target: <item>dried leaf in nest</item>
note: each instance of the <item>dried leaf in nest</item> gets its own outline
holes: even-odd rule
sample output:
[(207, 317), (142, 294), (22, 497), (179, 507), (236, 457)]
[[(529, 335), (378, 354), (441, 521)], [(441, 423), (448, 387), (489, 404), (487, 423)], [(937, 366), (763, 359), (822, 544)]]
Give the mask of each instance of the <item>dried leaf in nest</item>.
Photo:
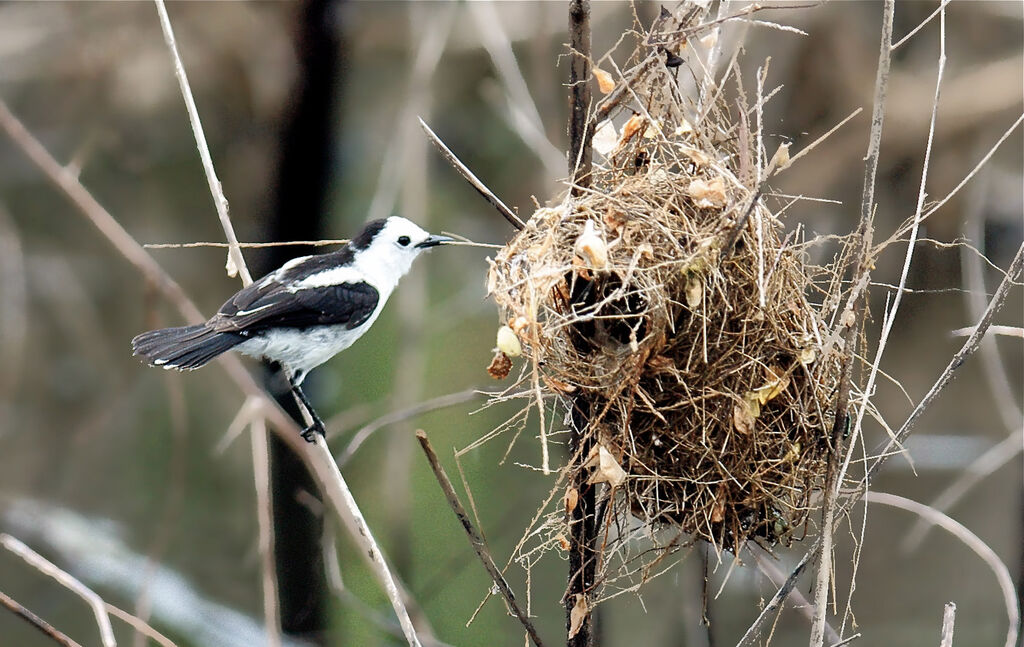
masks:
[(589, 607), (583, 594), (575, 594), (576, 599), (573, 607), (570, 612), (570, 625), (567, 638), (571, 639), (579, 632), (590, 611)]
[(564, 499), (564, 505), (567, 513), (571, 513), (576, 507), (578, 503), (579, 493), (577, 489), (573, 487), (569, 487), (566, 492)]
[(724, 181), (722, 177), (716, 177), (708, 181), (700, 178), (692, 180), (687, 188), (687, 192), (690, 197), (694, 199), (696, 205), (700, 208), (716, 208), (725, 206), (727, 199)]
[(627, 474), (612, 454), (602, 444), (592, 450), (590, 456), (584, 466), (589, 468), (597, 467), (586, 483), (591, 484), (606, 482), (613, 488), (621, 486), (626, 480)]
[(626, 123), (623, 128), (619, 143), (619, 147), (623, 146), (639, 132), (645, 131), (646, 120), (642, 115), (634, 114)]
[(756, 397), (744, 397), (743, 399), (735, 403), (733, 409), (733, 425), (736, 431), (745, 435), (750, 435), (754, 430), (755, 420), (760, 414), (759, 404)]
[(508, 377), (512, 367), (512, 361), (506, 354), (500, 351), (496, 351), (495, 355), (487, 369), (488, 374), (493, 378), (498, 380), (502, 380)]
[(615, 82), (612, 77), (611, 74), (595, 66), (592, 70), (592, 72), (598, 83), (598, 86), (602, 94), (607, 94), (611, 92), (615, 89)]
[(777, 367), (771, 367), (768, 369), (770, 376), (769, 381), (764, 385), (754, 390), (757, 399), (760, 405), (763, 406), (781, 394), (788, 386), (790, 382), (790, 378), (787, 372)]

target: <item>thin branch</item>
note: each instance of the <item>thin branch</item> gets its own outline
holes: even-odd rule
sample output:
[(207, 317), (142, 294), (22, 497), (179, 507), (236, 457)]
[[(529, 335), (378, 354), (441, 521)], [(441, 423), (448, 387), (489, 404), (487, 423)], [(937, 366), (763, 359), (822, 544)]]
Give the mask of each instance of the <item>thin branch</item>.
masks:
[[(753, 557), (757, 567), (775, 586), (779, 586), (784, 582), (786, 577), (776, 564), (773, 557), (756, 543), (750, 541), (747, 545), (748, 550)], [(813, 607), (799, 589), (793, 588), (790, 593), (792, 608), (810, 621), (813, 617), (812, 613)], [(840, 636), (832, 626), (826, 622), (825, 628), (826, 636), (833, 647), (842, 640)]]
[(268, 647), (281, 647), (281, 627), (280, 604), (275, 563), (275, 540), (272, 516), (273, 510), (271, 491), (270, 456), (265, 417), (256, 415), (251, 421), (250, 426), (258, 527), (258, 546), (262, 584), (264, 621), (267, 635)]
[(970, 530), (950, 517), (921, 503), (894, 494), (877, 492), (867, 492), (865, 496), (869, 502), (897, 508), (913, 513), (942, 528), (958, 539), (981, 558), (992, 571), (996, 578), (1005, 604), (1009, 624), (1004, 647), (1014, 647), (1018, 634), (1020, 617), (1014, 583), (1006, 564), (999, 558), (995, 551)]
[(6, 608), (16, 615), (20, 617), (56, 643), (65, 647), (82, 647), (81, 645), (28, 609), (6, 594), (0, 591), (0, 605)]
[[(825, 483), (822, 518), (822, 538), (813, 596), (815, 607), (809, 642), (810, 647), (822, 647), (824, 639), (824, 629), (828, 604), (828, 586), (832, 572), (831, 563), (833, 539), (833, 524), (839, 489), (843, 479), (840, 463), (843, 453), (843, 443), (849, 417), (848, 411), (856, 336), (867, 295), (862, 293), (854, 302), (851, 316), (842, 318), (845, 329), (845, 342), (843, 350), (842, 369), (832, 432), (832, 448)], [(871, 127), (865, 166), (860, 218), (856, 236), (858, 247), (855, 257), (854, 279), (868, 278), (870, 271), (868, 260), (874, 208), (874, 195), (885, 110), (890, 66), (894, 7), (894, 0), (886, 0), (884, 7)], [(855, 443), (855, 434), (850, 443), (851, 450)]]
[[(425, 413), (467, 402), (480, 394), (475, 388), (463, 391), (444, 395), (424, 401), (401, 410), (393, 411), (362, 426), (352, 437), (345, 449), (338, 455), (337, 462), (339, 466), (345, 466), (355, 453), (370, 436), (381, 428), (418, 416)], [(336, 434), (328, 433), (329, 438)]]
[[(246, 242), (237, 242), (238, 248), (270, 248), (286, 246), (317, 246), (340, 245), (348, 243), (347, 239), (333, 240), (297, 241), (265, 242), (260, 243)], [(190, 243), (151, 243), (142, 245), (147, 249), (176, 249), (199, 248), (231, 248), (231, 243), (213, 242), (192, 242)]]
[(421, 118), (417, 119), (430, 140), (440, 153), (443, 158), (490, 204), (495, 207), (502, 216), (517, 230), (521, 230), (525, 227), (525, 223), (470, 171)]
[(953, 642), (954, 626), (955, 620), (956, 604), (951, 601), (944, 604), (943, 618), (942, 622), (940, 647), (953, 647)]
[(228, 203), (223, 193), (221, 184), (216, 174), (205, 136), (183, 64), (178, 51), (173, 31), (163, 0), (154, 0), (156, 5), (165, 41), (172, 56), (175, 74), (178, 80), (202, 163), (218, 215), (229, 245), (227, 272), (232, 277), (237, 272), (245, 286), (249, 285), (252, 281), (240, 249), (228, 212)]
[(508, 605), (525, 629), (530, 638), (537, 647), (544, 647), (528, 615), (521, 610), (507, 582), (491, 556), (485, 541), (476, 529), (453, 487), (452, 483), (442, 466), (424, 431), (417, 429), (416, 436), (419, 441), (449, 505), (463, 526), (476, 553), (496, 586)]
[(795, 586), (798, 579), (810, 562), (812, 557), (822, 543), (823, 532), (818, 538), (812, 547), (806, 552), (776, 593), (763, 608), (758, 616), (748, 628), (735, 647), (741, 647), (747, 644), (753, 644), (762, 625), (774, 614), (778, 611)]
[(102, 646), (107, 647), (116, 647), (116, 642), (104, 601), (93, 591), (87, 587), (78, 580), (43, 557), (19, 540), (5, 533), (0, 533), (0, 545), (20, 557), (31, 566), (51, 578), (83, 599), (92, 609), (99, 630)]

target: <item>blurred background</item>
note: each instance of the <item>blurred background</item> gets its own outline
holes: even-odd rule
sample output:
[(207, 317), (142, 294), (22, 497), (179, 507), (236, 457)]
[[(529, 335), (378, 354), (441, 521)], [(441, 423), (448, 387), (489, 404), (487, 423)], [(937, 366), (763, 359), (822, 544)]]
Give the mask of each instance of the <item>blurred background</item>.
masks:
[[(182, 375), (146, 368), (131, 356), (129, 340), (148, 327), (182, 324), (180, 317), (7, 136), (0, 136), (0, 530), (24, 541), (120, 607), (147, 618), (178, 645), (265, 645), (250, 435), (225, 436), (245, 398), (219, 365)], [(348, 238), (368, 219), (399, 212), (427, 228), (500, 245), (511, 228), (437, 156), (415, 122), (420, 115), (493, 191), (525, 217), (561, 192), (565, 168), (568, 69), (565, 2), (172, 2), (169, 12), (240, 241)], [(513, 415), (516, 408), (490, 407), (473, 391), (500, 388), (486, 374), (498, 319), (484, 292), (487, 249), (440, 249), (419, 261), (369, 335), (309, 378), (309, 392), (334, 432), (332, 450), (341, 455), (360, 429), (376, 429), (342, 467), (358, 501), (438, 640), (453, 645), (523, 645), (522, 630), (494, 597), (473, 617), (491, 585), (415, 444), (413, 429), (426, 429), (450, 474), (458, 474), (452, 450), (466, 447)], [(0, 98), (140, 244), (223, 240), (153, 4), (145, 2), (11, 2), (0, 5)], [(760, 15), (804, 30), (808, 35), (731, 25), (723, 32), (727, 53), (744, 37), (744, 79), (771, 57), (768, 87), (783, 86), (765, 109), (766, 132), (798, 151), (860, 106), (866, 110), (779, 178), (778, 191), (835, 201), (799, 203), (787, 212), (786, 225), (813, 234), (848, 233), (857, 221), (878, 49), (881, 3), (836, 2)], [(905, 457), (893, 458), (873, 487), (930, 504), (945, 493), (949, 514), (990, 545), (1020, 583), (1022, 543), (1022, 294), (1018, 286), (995, 323), (1012, 328), (970, 359), (916, 428)], [(892, 379), (880, 383), (874, 401), (890, 426), (898, 427), (962, 343), (952, 332), (975, 322), (1022, 239), (1022, 132), (1017, 128), (973, 180), (927, 222), (922, 235), (941, 244), (967, 239), (971, 247), (919, 244), (883, 368)], [(974, 553), (941, 530), (922, 536), (909, 513), (873, 506), (868, 511), (852, 606), (863, 644), (935, 645), (944, 602), (957, 602), (956, 645), (1002, 645), (1007, 615), (993, 574)], [(945, 73), (927, 189), (931, 201), (951, 192), (1024, 111), (1024, 5), (1018, 2), (970, 2), (947, 6)], [(710, 630), (699, 625), (704, 551), (697, 549), (660, 578), (599, 608), (598, 630), (605, 645), (733, 645), (777, 588), (755, 568), (710, 560)], [(337, 566), (327, 578), (317, 536), (318, 501), (293, 489), (277, 495), (298, 514), (296, 544), (283, 534), (286, 626), (314, 645), (402, 645), (389, 605), (343, 531), (337, 531)], [(940, 49), (938, 18), (895, 51), (879, 174), (876, 242), (914, 214)], [(496, 561), (505, 563), (555, 480), (533, 469), (540, 463), (534, 415), (516, 443), (508, 432), (461, 457), (461, 466)], [(0, 550), (0, 589), (85, 645), (101, 644), (91, 613), (79, 599), (8, 552)], [(553, 551), (526, 571), (514, 563), (507, 575), (550, 646), (564, 639), (565, 558)], [(240, 286), (225, 274), (222, 248), (152, 249), (150, 253), (208, 315)], [(594, 2), (593, 53), (608, 51), (637, 18), (647, 26), (660, 10), (657, 3)], [(883, 253), (873, 276), (871, 340), (902, 267), (905, 244)], [(843, 604), (850, 591), (852, 554), (864, 512), (861, 507), (837, 536), (837, 589)], [(51, 645), (16, 616), (1, 611), (0, 645)], [(789, 608), (776, 623), (773, 645), (804, 644), (809, 623)], [(939, 6), (924, 1), (897, 4), (895, 40), (901, 39)], [(255, 276), (309, 250), (287, 247), (245, 251)], [(378, 419), (425, 402), (447, 406), (388, 425)], [(787, 574), (807, 546), (778, 549), (778, 568)], [(868, 449), (885, 437), (880, 424), (867, 422)], [(115, 619), (120, 644), (143, 644)], [(275, 463), (288, 469), (287, 449), (276, 447)]]

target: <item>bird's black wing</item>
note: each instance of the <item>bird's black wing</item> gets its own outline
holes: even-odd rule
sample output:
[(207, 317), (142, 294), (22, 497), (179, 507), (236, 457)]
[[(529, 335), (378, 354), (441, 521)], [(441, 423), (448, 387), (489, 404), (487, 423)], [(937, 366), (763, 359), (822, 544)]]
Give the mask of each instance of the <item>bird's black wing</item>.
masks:
[(365, 323), (377, 306), (380, 296), (374, 287), (365, 282), (341, 284), (307, 288), (291, 291), (270, 275), (240, 291), (229, 300), (209, 322), (219, 332), (235, 331), (247, 334), (253, 334), (272, 327), (303, 328), (315, 325), (345, 325), (349, 330)]

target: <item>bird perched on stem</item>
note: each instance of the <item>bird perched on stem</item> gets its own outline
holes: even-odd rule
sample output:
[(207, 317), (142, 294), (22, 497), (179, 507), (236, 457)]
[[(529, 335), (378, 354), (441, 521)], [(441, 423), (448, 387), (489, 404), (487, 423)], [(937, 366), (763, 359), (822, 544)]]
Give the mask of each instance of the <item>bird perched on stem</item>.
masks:
[(159, 329), (141, 334), (132, 339), (133, 354), (142, 356), (150, 365), (181, 370), (199, 368), (229, 349), (280, 363), (286, 373), (292, 391), (313, 420), (302, 436), (312, 443), (314, 433), (325, 434), (324, 425), (300, 387), (307, 373), (351, 345), (372, 326), (401, 277), (408, 272), (413, 261), (426, 249), (452, 241), (449, 237), (431, 235), (405, 218), (392, 217), (368, 223), (354, 239), (335, 252), (296, 258), (237, 292), (207, 322), (197, 325)]

